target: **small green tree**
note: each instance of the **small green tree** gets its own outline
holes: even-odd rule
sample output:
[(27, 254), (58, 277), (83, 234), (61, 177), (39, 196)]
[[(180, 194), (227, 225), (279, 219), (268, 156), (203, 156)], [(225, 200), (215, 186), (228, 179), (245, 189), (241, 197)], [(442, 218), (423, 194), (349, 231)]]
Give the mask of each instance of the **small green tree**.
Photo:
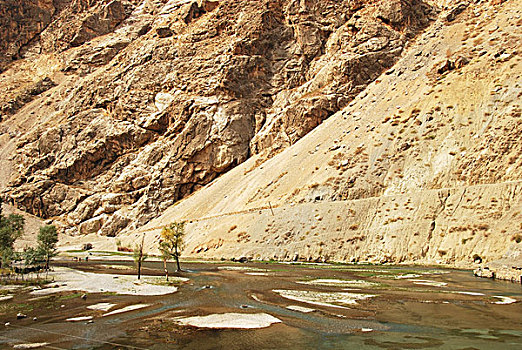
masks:
[(24, 229), (25, 219), (20, 215), (11, 214), (6, 218), (2, 213), (2, 204), (0, 200), (0, 268), (4, 266), (8, 266), (11, 262), (14, 256), (14, 243), (23, 233)]
[(179, 262), (179, 258), (184, 247), (183, 241), (185, 233), (185, 222), (175, 222), (163, 228), (161, 234), (162, 239), (160, 240), (159, 247), (160, 251), (162, 251), (162, 255), (168, 256), (167, 260), (172, 257), (176, 260), (177, 270), (178, 272), (181, 271), (180, 263)]
[(35, 269), (37, 276), (37, 280), (39, 277), (39, 267), (38, 265), (44, 262), (45, 262), (45, 254), (43, 250), (39, 248), (25, 247), (22, 253), (22, 258), (24, 261), (24, 266), (28, 267), (32, 267), (30, 266), (37, 268)]
[(38, 244), (38, 248), (43, 255), (45, 259), (45, 268), (47, 271), (49, 270), (50, 260), (53, 257), (57, 255), (57, 251), (56, 247), (58, 240), (58, 234), (55, 226), (51, 225), (45, 225), (47, 226), (40, 227), (40, 231), (37, 237)]
[(144, 252), (144, 241), (145, 235), (143, 235), (142, 238), (141, 243), (135, 245), (133, 256), (135, 262), (137, 266), (137, 272), (138, 280), (140, 279), (141, 275), (141, 270), (143, 261), (149, 256)]
[(0, 267), (9, 268), (9, 266), (13, 260), (15, 253), (13, 249), (14, 248), (7, 247), (9, 248), (4, 248), (0, 249)]

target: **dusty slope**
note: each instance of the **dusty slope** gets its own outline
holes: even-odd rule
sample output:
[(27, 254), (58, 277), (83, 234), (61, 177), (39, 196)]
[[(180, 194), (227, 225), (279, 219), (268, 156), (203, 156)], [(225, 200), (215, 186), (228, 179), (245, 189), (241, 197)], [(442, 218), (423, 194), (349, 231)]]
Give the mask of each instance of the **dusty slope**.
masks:
[[(348, 107), (336, 114), (290, 148), (260, 165), (254, 157), (188, 198), (171, 207), (159, 218), (129, 237), (128, 242), (145, 231), (151, 245), (159, 232), (155, 228), (176, 220), (188, 220), (186, 255), (212, 258), (248, 256), (255, 258), (355, 261), (441, 263), (470, 267), (479, 257), (486, 262), (509, 256), (509, 264), (520, 264), (522, 225), (522, 179), (520, 87), (521, 64), (517, 46), (521, 38), (521, 0), (511, 0), (499, 5), (495, 2), (482, 2), (468, 9), (451, 22), (444, 20), (445, 13), (411, 46), (403, 59), (376, 81)], [(449, 59), (460, 67), (448, 72), (436, 72)]]
[(15, 42), (7, 49), (15, 59), (0, 75), (0, 120), (0, 160), (2, 164), (0, 187), (7, 202), (42, 218), (51, 218), (69, 234), (97, 233), (112, 236), (124, 230), (142, 225), (177, 201), (202, 187), (256, 153), (273, 154), (292, 144), (328, 117), (343, 108), (363, 89), (397, 61), (408, 43), (438, 15), (431, 1), (377, 0), (337, 1), (257, 0), (253, 1), (137, 0), (83, 0), (46, 2), (42, 0), (29, 3), (47, 9), (43, 21), (29, 19), (25, 25), (16, 10), (7, 14), (5, 27), (15, 28), (1, 39)]

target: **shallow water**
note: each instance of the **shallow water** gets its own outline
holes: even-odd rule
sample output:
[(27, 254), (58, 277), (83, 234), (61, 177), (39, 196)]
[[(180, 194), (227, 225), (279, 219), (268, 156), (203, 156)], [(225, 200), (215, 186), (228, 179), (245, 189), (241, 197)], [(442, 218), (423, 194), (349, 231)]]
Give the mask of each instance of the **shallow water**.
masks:
[[(231, 263), (215, 264), (192, 263), (183, 265), (187, 271), (181, 275), (191, 280), (180, 285), (178, 293), (161, 296), (125, 296), (102, 294), (90, 294), (86, 301), (71, 292), (30, 301), (29, 292), (18, 292), (14, 299), (0, 303), (0, 321), (12, 323), (0, 332), (0, 346), (11, 348), (10, 344), (37, 342), (49, 342), (54, 348), (95, 349), (247, 349), (500, 349), (522, 349), (522, 285), (505, 282), (477, 279), (468, 271), (434, 269), (414, 267), (393, 267), (348, 265), (235, 264)], [(283, 321), (262, 329), (246, 330), (199, 329), (176, 324), (175, 318), (182, 316), (200, 316), (229, 312), (236, 313), (266, 313)], [(286, 290), (298, 295), (300, 291), (313, 295), (325, 296), (331, 293), (376, 295), (351, 304), (338, 301), (331, 305), (325, 305), (325, 299), (319, 300), (320, 305), (285, 298), (273, 290)], [(87, 306), (101, 302), (116, 303), (118, 308), (139, 303), (152, 304), (147, 308), (101, 318), (101, 311), (89, 310)], [(94, 323), (66, 323), (67, 318), (94, 315)], [(147, 262), (145, 273), (161, 273), (163, 267), (161, 263)], [(501, 305), (494, 296), (506, 296), (516, 299), (516, 303)], [(92, 271), (100, 270), (96, 261), (76, 267)], [(312, 313), (305, 313), (288, 309), (292, 305), (315, 309)], [(16, 313), (20, 310), (27, 314), (28, 319), (16, 320)], [(112, 273), (132, 273), (121, 269), (106, 271)], [(129, 262), (109, 262), (124, 265)], [(32, 320), (35, 314), (39, 317), (37, 321)], [(265, 273), (252, 275), (252, 271)]]

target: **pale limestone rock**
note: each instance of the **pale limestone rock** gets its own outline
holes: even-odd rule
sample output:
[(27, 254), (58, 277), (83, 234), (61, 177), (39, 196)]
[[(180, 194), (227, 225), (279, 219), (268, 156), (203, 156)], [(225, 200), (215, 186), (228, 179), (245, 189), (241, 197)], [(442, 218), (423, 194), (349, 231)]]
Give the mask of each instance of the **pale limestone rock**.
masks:
[(166, 93), (157, 93), (155, 97), (155, 105), (158, 111), (158, 112), (162, 112), (169, 107), (173, 100), (174, 100), (174, 96), (172, 94)]

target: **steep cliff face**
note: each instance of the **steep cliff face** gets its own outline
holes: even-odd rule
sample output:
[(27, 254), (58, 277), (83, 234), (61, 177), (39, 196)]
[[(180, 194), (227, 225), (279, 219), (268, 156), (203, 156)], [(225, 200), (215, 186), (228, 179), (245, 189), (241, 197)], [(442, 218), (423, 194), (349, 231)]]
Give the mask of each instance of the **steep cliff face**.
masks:
[(20, 49), (31, 41), (49, 25), (56, 10), (52, 0), (18, 1), (2, 0), (0, 3), (0, 27), (2, 30), (0, 36), (0, 69), (3, 70), (10, 61), (20, 58)]
[(35, 215), (53, 219), (71, 234), (97, 233), (110, 236), (146, 223), (178, 200), (187, 196), (257, 153), (264, 159), (293, 144), (327, 118), (343, 108), (370, 83), (399, 59), (408, 43), (436, 17), (437, 7), (422, 1), (298, 1), (294, 0), (220, 1), (161, 1), (125, 2), (115, 1), (75, 1), (56, 6), (50, 21), (24, 51), (33, 53), (11, 64), (0, 77), (0, 85), (8, 91), (0, 100), (2, 110), (1, 139), (3, 170), (1, 185), (7, 201)]
[[(56, 85), (51, 78), (59, 70), (64, 68), (52, 65), (63, 60), (60, 54), (69, 48), (81, 45), (96, 37), (112, 32), (132, 11), (136, 6), (130, 2), (117, 0), (91, 1), (87, 0), (61, 1), (42, 0), (44, 1), (0, 1), (0, 27), (1, 31), (0, 52), (0, 71), (7, 70), (0, 79), (5, 93), (0, 99), (0, 121), (13, 114), (33, 99)], [(103, 50), (99, 47), (77, 52), (77, 56), (88, 55), (82, 59), (89, 62), (91, 66), (106, 63), (121, 49), (121, 44), (112, 43), (107, 45)]]
[(187, 255), (212, 258), (248, 256), (252, 258), (319, 261), (325, 260), (382, 262), (437, 263), (469, 267), (498, 260), (515, 274), (521, 274), (511, 266), (522, 267), (522, 159), (520, 98), (522, 91), (519, 79), (522, 69), (518, 45), (521, 33), (521, 1), (483, 2), (471, 7), (452, 7), (442, 12), (438, 20), (413, 42), (400, 61), (371, 84), (351, 103), (292, 146), (259, 166), (257, 155), (190, 197), (170, 208), (160, 217), (123, 241), (128, 242), (145, 233), (152, 247), (161, 227), (173, 221), (187, 220)]

